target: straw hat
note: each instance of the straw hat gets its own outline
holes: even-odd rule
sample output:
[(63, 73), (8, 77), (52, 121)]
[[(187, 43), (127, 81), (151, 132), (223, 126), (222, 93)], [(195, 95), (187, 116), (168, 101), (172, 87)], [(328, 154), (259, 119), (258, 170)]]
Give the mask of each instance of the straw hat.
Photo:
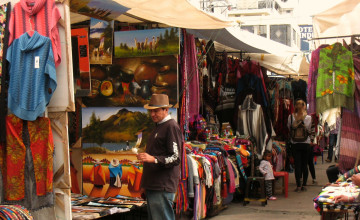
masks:
[(117, 167), (119, 164), (119, 160), (118, 159), (114, 159), (111, 161), (111, 165), (115, 167)]
[(173, 106), (171, 105), (169, 105), (169, 99), (167, 95), (165, 94), (153, 94), (151, 97), (149, 104), (144, 105), (144, 108), (150, 110), (160, 108), (169, 108)]

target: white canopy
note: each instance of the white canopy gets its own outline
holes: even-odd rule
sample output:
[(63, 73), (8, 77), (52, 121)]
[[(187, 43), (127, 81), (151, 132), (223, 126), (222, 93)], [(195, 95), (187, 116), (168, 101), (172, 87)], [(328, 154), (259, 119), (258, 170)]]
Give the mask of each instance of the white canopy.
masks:
[(338, 4), (322, 12), (317, 14), (313, 16), (314, 33), (315, 37), (333, 37), (351, 35), (360, 34), (360, 24), (359, 20), (360, 8), (360, 0), (344, 0)]
[(243, 56), (248, 56), (252, 59), (260, 63), (260, 65), (265, 67), (269, 70), (278, 74), (287, 75), (308, 75), (308, 69), (306, 69), (306, 62), (302, 55), (301, 51), (299, 49), (290, 47), (263, 37), (251, 33), (247, 31), (242, 30), (238, 27), (229, 27), (218, 30), (195, 30), (187, 29), (188, 32), (200, 38), (208, 40), (213, 40), (216, 51), (239, 51), (239, 53), (231, 53), (231, 56), (240, 57), (240, 51), (247, 53)]
[(227, 28), (216, 30), (211, 29), (207, 30), (194, 30), (188, 29), (188, 32), (200, 38), (208, 40), (212, 40), (227, 46), (223, 49), (232, 48), (232, 50), (236, 50), (251, 53), (266, 53), (277, 54), (296, 53), (300, 53), (300, 50), (296, 48), (292, 48), (285, 45), (263, 37), (257, 35), (244, 30), (242, 30), (238, 27), (227, 27)]
[[(215, 17), (205, 12), (198, 9), (192, 5), (186, 0), (116, 0), (112, 1), (131, 9), (115, 19), (122, 22), (135, 23), (143, 23), (156, 22), (175, 27), (198, 29), (217, 29), (231, 26), (232, 22), (223, 20)], [(88, 19), (88, 17), (81, 15), (76, 15), (72, 13), (71, 22), (74, 23)], [(103, 0), (103, 2), (113, 2), (110, 0)]]

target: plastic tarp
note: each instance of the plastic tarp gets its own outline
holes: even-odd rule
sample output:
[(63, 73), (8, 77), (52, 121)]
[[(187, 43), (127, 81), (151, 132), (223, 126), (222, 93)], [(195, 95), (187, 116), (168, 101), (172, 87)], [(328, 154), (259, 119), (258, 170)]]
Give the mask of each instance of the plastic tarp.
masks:
[(360, 34), (360, 24), (359, 20), (360, 10), (360, 0), (344, 0), (338, 4), (318, 14), (314, 15), (313, 19), (314, 31), (315, 37), (331, 37), (351, 35), (355, 35)]
[[(220, 19), (198, 9), (186, 0), (113, 0), (115, 2), (130, 9), (125, 13), (115, 19), (121, 22), (136, 23), (147, 23), (156, 22), (168, 25), (168, 26), (185, 28), (200, 29), (218, 29), (228, 27), (232, 25), (232, 22)], [(79, 15), (72, 15), (72, 23), (83, 21), (88, 19), (88, 17)], [(111, 0), (103, 0), (104, 2), (111, 1)]]

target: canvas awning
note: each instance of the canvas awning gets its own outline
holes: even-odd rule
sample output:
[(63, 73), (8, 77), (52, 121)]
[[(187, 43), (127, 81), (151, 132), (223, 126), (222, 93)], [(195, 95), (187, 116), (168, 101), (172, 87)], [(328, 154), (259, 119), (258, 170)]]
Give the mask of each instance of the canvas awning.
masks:
[[(145, 23), (156, 22), (168, 25), (168, 26), (185, 28), (200, 29), (218, 29), (228, 27), (232, 25), (231, 21), (222, 20), (196, 8), (186, 0), (112, 0), (102, 0), (101, 3), (111, 2), (115, 2), (130, 9), (115, 19), (122, 22), (133, 23)], [(71, 19), (73, 23), (89, 19), (88, 17), (81, 15), (75, 15), (73, 13)], [(73, 9), (72, 12), (75, 12)]]
[(200, 38), (208, 40), (212, 40), (224, 45), (229, 48), (233, 48), (231, 49), (250, 53), (269, 53), (273, 54), (296, 53), (300, 53), (300, 49), (289, 47), (285, 45), (263, 37), (257, 35), (244, 30), (242, 30), (238, 27), (228, 27), (223, 29), (211, 30), (196, 30), (188, 29), (188, 32)]
[(356, 35), (360, 34), (360, 24), (359, 20), (360, 8), (360, 0), (344, 0), (338, 4), (318, 14), (314, 15), (313, 19), (313, 23), (315, 31), (315, 37), (331, 37), (351, 35)]
[(290, 47), (263, 37), (251, 33), (247, 31), (241, 30), (237, 27), (229, 27), (218, 30), (187, 30), (188, 32), (200, 38), (208, 40), (213, 40), (216, 51), (222, 52), (223, 51), (239, 51), (239, 53), (231, 53), (231, 56), (240, 57), (240, 51), (245, 52), (242, 58), (251, 57), (249, 58), (260, 63), (260, 65), (275, 73), (283, 75), (290, 75), (301, 76), (308, 75), (308, 68), (306, 68), (306, 61), (299, 49)]

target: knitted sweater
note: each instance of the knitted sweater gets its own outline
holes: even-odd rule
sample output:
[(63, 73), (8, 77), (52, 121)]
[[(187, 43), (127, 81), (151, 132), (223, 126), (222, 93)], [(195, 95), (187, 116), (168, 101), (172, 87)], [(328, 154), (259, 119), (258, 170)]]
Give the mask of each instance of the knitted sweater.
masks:
[(320, 50), (318, 74), (316, 89), (316, 113), (321, 113), (328, 109), (336, 107), (345, 107), (350, 110), (354, 110), (354, 102), (355, 80), (354, 67), (352, 53), (339, 43), (334, 44)]
[(13, 41), (29, 30), (36, 30), (40, 35), (48, 37), (51, 39), (53, 52), (55, 61), (55, 66), (59, 65), (61, 61), (61, 47), (59, 33), (57, 23), (61, 17), (60, 13), (58, 9), (55, 4), (55, 0), (21, 0), (14, 6), (9, 22), (9, 45), (11, 45)]
[(26, 33), (14, 41), (8, 49), (6, 58), (9, 62), (10, 69), (9, 72), (10, 77), (8, 93), (8, 108), (18, 117), (25, 120), (33, 121), (45, 111), (46, 106), (49, 102), (53, 93), (57, 87), (56, 74), (51, 44), (51, 40), (47, 37), (41, 36), (38, 32), (34, 32), (33, 36), (31, 37)]

